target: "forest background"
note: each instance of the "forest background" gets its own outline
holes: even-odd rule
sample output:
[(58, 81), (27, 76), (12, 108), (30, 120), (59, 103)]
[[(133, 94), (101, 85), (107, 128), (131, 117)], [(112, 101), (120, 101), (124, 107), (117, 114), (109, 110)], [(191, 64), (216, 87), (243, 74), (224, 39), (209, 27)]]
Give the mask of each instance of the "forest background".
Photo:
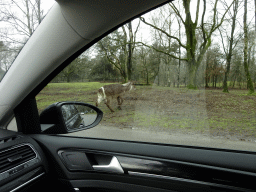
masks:
[[(231, 88), (247, 89), (249, 94), (253, 94), (256, 82), (255, 41), (255, 0), (230, 0), (226, 1), (220, 0), (178, 0), (169, 3), (124, 25), (104, 38), (81, 55), (60, 73), (52, 82), (90, 82), (94, 81), (103, 82), (126, 82), (132, 80), (139, 84), (144, 84), (168, 87), (186, 87), (192, 89), (213, 87), (220, 88), (227, 93)], [(0, 35), (0, 73), (1, 77), (7, 71), (18, 53), (43, 19), (53, 2), (44, 5), (41, 0), (1, 0), (0, 23), (1, 28)]]

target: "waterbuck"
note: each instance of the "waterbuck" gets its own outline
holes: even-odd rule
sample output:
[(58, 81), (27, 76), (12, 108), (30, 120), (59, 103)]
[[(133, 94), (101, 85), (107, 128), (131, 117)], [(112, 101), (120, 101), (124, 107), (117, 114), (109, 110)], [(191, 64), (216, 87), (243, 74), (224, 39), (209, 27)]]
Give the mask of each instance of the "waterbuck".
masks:
[(132, 91), (130, 90), (135, 90), (135, 86), (133, 82), (127, 82), (129, 83), (121, 84), (115, 84), (105, 85), (98, 90), (98, 97), (96, 103), (97, 108), (98, 106), (100, 103), (100, 102), (104, 100), (104, 102), (110, 110), (111, 112), (115, 112), (114, 111), (110, 105), (113, 98), (117, 98), (118, 106), (118, 107), (121, 111), (121, 106), (123, 102), (123, 100), (122, 96), (127, 92)]

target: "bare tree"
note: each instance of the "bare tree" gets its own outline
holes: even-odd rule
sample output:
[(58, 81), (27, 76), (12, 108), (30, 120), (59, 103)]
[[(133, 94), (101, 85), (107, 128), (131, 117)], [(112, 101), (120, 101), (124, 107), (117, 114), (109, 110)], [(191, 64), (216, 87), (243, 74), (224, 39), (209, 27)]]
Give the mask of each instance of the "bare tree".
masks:
[(237, 15), (239, 6), (239, 1), (237, 0), (235, 0), (233, 5), (233, 9), (231, 23), (232, 21), (230, 35), (231, 36), (227, 35), (227, 36), (228, 48), (225, 47), (224, 39), (222, 34), (224, 29), (220, 30), (220, 27), (219, 30), (221, 36), (223, 48), (226, 58), (226, 67), (224, 79), (223, 84), (223, 92), (229, 92), (227, 82), (230, 71), (231, 59), (232, 59), (233, 51), (238, 43), (241, 36), (242, 35), (238, 35), (238, 37), (235, 37), (235, 31), (237, 19)]
[(149, 59), (149, 55), (150, 49), (146, 48), (142, 46), (141, 46), (138, 52), (139, 52), (140, 64), (141, 65), (143, 70), (142, 72), (145, 73), (146, 79), (146, 84), (149, 85), (149, 78), (151, 70), (150, 68), (150, 64), (152, 64), (148, 61)]
[(118, 30), (104, 38), (99, 44), (100, 49), (104, 52), (106, 57), (111, 64), (115, 67), (117, 68), (124, 80), (124, 82), (131, 80), (132, 74), (132, 68), (133, 70), (132, 62), (134, 50), (136, 46), (136, 35), (138, 31), (140, 25), (140, 21), (139, 21), (134, 31), (133, 30), (132, 23), (134, 22), (129, 22), (129, 23), (123, 26)]
[[(43, 17), (43, 11), (41, 7), (41, 0), (11, 0), (9, 1), (4, 1), (5, 5), (1, 7), (0, 13), (2, 22), (5, 22), (9, 30), (4, 31), (6, 32), (1, 31), (1, 37), (7, 42), (18, 44), (17, 43), (24, 45), (24, 44), (28, 38), (32, 35), (36, 28), (41, 22)], [(19, 38), (16, 37), (19, 36)]]
[[(161, 50), (157, 50), (173, 58), (183, 60), (187, 62), (188, 70), (188, 88), (196, 88), (197, 86), (196, 78), (196, 74), (205, 54), (207, 50), (210, 46), (212, 41), (212, 35), (222, 24), (228, 11), (232, 5), (233, 1), (229, 5), (220, 18), (219, 19), (219, 14), (217, 10), (218, 0), (215, 0), (213, 7), (213, 11), (212, 20), (210, 24), (206, 24), (205, 20), (206, 6), (206, 0), (203, 0), (203, 9), (201, 17), (201, 22), (198, 20), (200, 19), (199, 14), (200, 4), (201, 0), (197, 0), (196, 13), (195, 17), (195, 21), (192, 21), (191, 11), (190, 10), (191, 4), (191, 0), (183, 0), (183, 6), (185, 13), (185, 19), (182, 15), (182, 11), (177, 8), (174, 3), (169, 3), (169, 5), (173, 10), (179, 18), (185, 29), (186, 43), (184, 44), (179, 38), (168, 33), (157, 26), (152, 24), (148, 22), (143, 18), (141, 16), (141, 20), (146, 24), (150, 26), (159, 31), (169, 38), (176, 41), (186, 52), (186, 58), (180, 58), (173, 54)], [(203, 40), (199, 43), (197, 39), (197, 32), (201, 31), (200, 32)]]
[(249, 94), (250, 94), (254, 93), (254, 89), (250, 74), (248, 64), (248, 34), (247, 17), (247, 0), (244, 0), (244, 18), (243, 22), (244, 26), (244, 68), (246, 76), (247, 82), (247, 88), (249, 88)]
[(223, 56), (218, 45), (214, 45), (206, 51), (206, 72), (205, 77), (206, 83), (206, 87), (209, 87), (210, 79), (212, 79), (212, 87), (217, 87), (217, 82), (219, 78), (220, 77), (221, 77), (224, 70), (223, 69), (222, 62), (221, 60)]
[[(161, 56), (161, 58), (159, 62), (158, 73), (158, 85), (161, 81), (161, 85), (170, 87), (171, 82), (172, 80), (175, 86), (176, 80), (175, 76), (173, 72), (178, 65), (179, 64), (173, 60), (175, 59), (171, 57), (167, 54), (171, 54), (177, 57), (178, 59), (180, 55), (179, 52), (179, 45), (172, 39), (165, 35), (162, 31), (169, 34), (170, 35), (178, 34), (179, 32), (180, 31), (175, 28), (177, 27), (173, 27), (174, 20), (176, 20), (175, 13), (170, 6), (164, 6), (156, 10), (156, 11), (150, 22), (151, 22), (153, 26), (159, 26), (157, 27), (161, 30), (156, 30), (155, 31), (153, 27), (152, 30), (154, 40), (154, 44), (150, 46), (146, 44), (147, 43), (141, 41), (140, 44), (159, 52)], [(140, 19), (146, 22), (144, 18), (140, 17), (142, 18)], [(165, 53), (166, 54), (161, 54), (161, 53)], [(179, 73), (179, 70), (176, 71)]]
[(9, 44), (4, 44), (1, 40), (0, 43), (0, 70), (1, 68), (4, 72), (8, 71), (15, 56), (15, 52), (13, 52), (9, 46), (7, 45)]

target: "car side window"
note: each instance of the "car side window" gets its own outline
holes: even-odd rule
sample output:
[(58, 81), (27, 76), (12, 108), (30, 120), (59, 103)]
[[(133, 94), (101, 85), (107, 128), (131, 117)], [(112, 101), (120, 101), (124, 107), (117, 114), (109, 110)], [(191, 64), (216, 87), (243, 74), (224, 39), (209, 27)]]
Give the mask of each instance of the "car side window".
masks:
[(7, 126), (7, 130), (15, 131), (18, 132), (18, 130), (15, 117), (9, 122), (9, 124)]
[[(162, 143), (234, 149), (255, 151), (256, 131), (256, 97), (254, 90), (256, 83), (256, 56), (255, 31), (253, 19), (255, 10), (249, 8), (254, 6), (253, 1), (248, 1), (248, 9), (244, 10), (244, 4), (238, 1), (233, 1), (217, 1), (216, 5), (204, 0), (203, 6), (196, 6), (197, 1), (175, 1), (158, 8), (127, 23), (105, 37), (84, 52), (54, 78), (36, 97), (39, 113), (52, 103), (63, 101), (77, 101), (95, 105), (103, 111), (104, 116), (99, 125), (90, 129), (72, 133), (66, 135), (71, 137), (75, 136)], [(66, 120), (70, 117), (73, 109), (63, 110), (63, 115)], [(247, 23), (242, 17), (247, 13)], [(83, 113), (83, 117), (89, 114)]]

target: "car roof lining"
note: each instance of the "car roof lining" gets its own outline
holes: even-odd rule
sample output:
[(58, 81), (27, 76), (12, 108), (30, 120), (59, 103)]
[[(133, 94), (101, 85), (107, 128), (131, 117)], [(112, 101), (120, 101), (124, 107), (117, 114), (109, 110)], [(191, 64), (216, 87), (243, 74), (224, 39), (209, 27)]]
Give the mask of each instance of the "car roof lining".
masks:
[[(141, 9), (146, 10), (150, 9), (156, 5), (156, 1), (152, 0), (144, 0), (122, 1), (110, 1), (90, 0), (84, 1), (81, 4), (81, 0), (71, 2), (67, 1), (60, 1), (56, 0), (61, 3), (60, 4), (63, 16), (72, 27), (79, 35), (85, 39), (94, 39), (102, 35), (102, 31), (109, 31), (122, 23), (129, 21), (131, 17), (132, 18), (136, 17), (141, 14)], [(166, 2), (166, 0), (158, 0), (157, 4), (161, 4), (161, 2)]]

